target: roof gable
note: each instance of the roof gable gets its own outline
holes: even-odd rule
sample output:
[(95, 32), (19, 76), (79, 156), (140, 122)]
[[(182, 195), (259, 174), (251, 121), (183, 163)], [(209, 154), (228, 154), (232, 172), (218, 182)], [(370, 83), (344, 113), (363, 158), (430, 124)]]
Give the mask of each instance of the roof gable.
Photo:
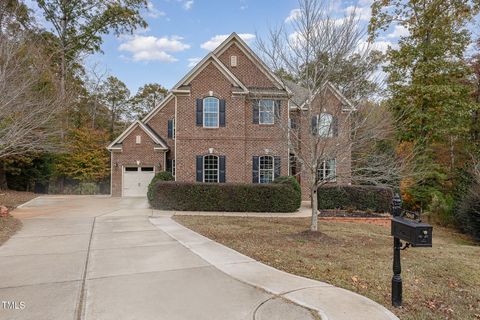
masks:
[(212, 53), (210, 53), (203, 59), (188, 73), (173, 87), (172, 91), (174, 92), (184, 86), (188, 85), (192, 79), (193, 79), (210, 64), (212, 64), (219, 69), (222, 74), (234, 85), (241, 89), (235, 93), (248, 93), (248, 90), (244, 84)]
[(256, 65), (261, 72), (267, 76), (277, 88), (285, 90), (290, 93), (289, 89), (270, 69), (241, 38), (239, 35), (234, 32), (224, 41), (212, 52), (215, 56), (219, 57), (228, 49), (233, 45), (236, 45), (245, 55), (248, 58)]
[(160, 147), (155, 149), (157, 149), (168, 150), (168, 146), (164, 143), (162, 139), (147, 126), (143, 124), (140, 120), (137, 120), (134, 122), (119, 136), (106, 148), (109, 150), (117, 150), (121, 148), (117, 146), (117, 145), (122, 143), (125, 139), (132, 132), (138, 127), (142, 129), (154, 142), (160, 146)]

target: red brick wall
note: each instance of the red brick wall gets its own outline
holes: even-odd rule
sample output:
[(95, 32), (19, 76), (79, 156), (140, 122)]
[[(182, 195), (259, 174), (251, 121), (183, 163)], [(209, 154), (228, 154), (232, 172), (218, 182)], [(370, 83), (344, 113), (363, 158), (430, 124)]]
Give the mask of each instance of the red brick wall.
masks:
[[(338, 137), (329, 137), (319, 143), (320, 154), (330, 155), (326, 158), (336, 158), (336, 170), (337, 176), (335, 182), (328, 183), (347, 184), (351, 183), (351, 154), (350, 137), (351, 131), (350, 124), (350, 120), (348, 112), (342, 112), (342, 103), (329, 89), (325, 95), (321, 95), (315, 99), (312, 106), (315, 113), (327, 112), (338, 118)], [(301, 146), (297, 148), (306, 160), (311, 152), (310, 145), (311, 139), (314, 139), (311, 133), (311, 118), (308, 118), (306, 111), (293, 111), (291, 117), (296, 119), (299, 130), (299, 136), (302, 142), (301, 144), (293, 139), (294, 144)], [(307, 167), (304, 166), (301, 174), (302, 200), (310, 200), (310, 186), (311, 182)]]
[[(177, 180), (182, 181), (196, 181), (196, 155), (207, 155), (210, 147), (214, 149), (214, 155), (226, 155), (226, 182), (252, 182), (252, 157), (266, 154), (264, 149), (269, 149), (269, 155), (282, 157), (281, 174), (287, 174), (288, 158), (287, 140), (282, 137), (282, 129), (278, 124), (269, 126), (253, 125), (252, 102), (243, 96), (232, 96), (232, 83), (211, 63), (191, 81), (191, 94), (187, 96), (178, 96), (177, 109), (177, 158), (176, 162)], [(196, 126), (195, 117), (195, 99), (207, 97), (211, 90), (216, 98), (226, 100), (226, 126), (213, 129)], [(284, 100), (283, 104), (282, 120), (285, 125), (288, 117), (286, 104)]]
[(149, 120), (147, 123), (152, 129), (154, 129), (157, 134), (160, 135), (167, 144), (169, 148), (169, 152), (167, 154), (167, 159), (174, 159), (175, 151), (175, 140), (172, 138), (168, 138), (168, 120), (175, 119), (175, 96), (160, 110), (151, 118)]
[[(274, 87), (274, 86), (270, 79), (248, 58), (236, 44), (232, 44), (229, 48), (225, 50), (219, 58), (222, 63), (247, 87), (266, 88), (270, 88)], [(237, 67), (231, 67), (230, 58), (233, 55), (237, 56)]]
[[(112, 153), (112, 196), (122, 196), (122, 171), (124, 166), (137, 166), (137, 160), (140, 161), (140, 166), (154, 166), (156, 172), (164, 170), (165, 166), (164, 161), (164, 151), (155, 151), (154, 148), (155, 143), (152, 140), (141, 128), (138, 127), (128, 135), (123, 142), (123, 148), (122, 152), (116, 151)], [(141, 144), (136, 144), (136, 136), (141, 135)]]

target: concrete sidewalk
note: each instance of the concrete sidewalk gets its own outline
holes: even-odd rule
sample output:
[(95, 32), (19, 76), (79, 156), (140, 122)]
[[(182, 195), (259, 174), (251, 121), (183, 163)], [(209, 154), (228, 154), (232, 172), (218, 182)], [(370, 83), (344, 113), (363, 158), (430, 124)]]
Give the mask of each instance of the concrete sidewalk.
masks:
[(194, 216), (220, 216), (243, 217), (259, 217), (282, 218), (298, 218), (311, 217), (311, 207), (309, 201), (303, 201), (301, 207), (295, 212), (282, 213), (280, 212), (227, 212), (205, 211), (166, 211), (158, 210), (157, 212), (164, 214)]
[(150, 221), (190, 250), (209, 263), (226, 274), (242, 282), (264, 290), (272, 294), (277, 298), (283, 298), (305, 307), (316, 311), (322, 319), (341, 320), (367, 319), (371, 320), (390, 319), (398, 319), (394, 314), (379, 304), (365, 297), (344, 289), (321, 282), (290, 274), (265, 265), (201, 235), (181, 225), (167, 217), (150, 218)]

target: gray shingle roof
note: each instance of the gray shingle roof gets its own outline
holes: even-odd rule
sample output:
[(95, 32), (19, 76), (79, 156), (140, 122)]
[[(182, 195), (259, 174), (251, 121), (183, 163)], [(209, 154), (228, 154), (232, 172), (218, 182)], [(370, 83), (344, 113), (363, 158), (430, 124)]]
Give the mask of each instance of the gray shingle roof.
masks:
[(283, 79), (282, 80), (284, 83), (290, 90), (293, 94), (293, 96), (291, 99), (291, 103), (292, 101), (294, 105), (295, 103), (295, 107), (299, 107), (302, 106), (305, 101), (308, 97), (309, 93), (307, 89), (289, 80)]

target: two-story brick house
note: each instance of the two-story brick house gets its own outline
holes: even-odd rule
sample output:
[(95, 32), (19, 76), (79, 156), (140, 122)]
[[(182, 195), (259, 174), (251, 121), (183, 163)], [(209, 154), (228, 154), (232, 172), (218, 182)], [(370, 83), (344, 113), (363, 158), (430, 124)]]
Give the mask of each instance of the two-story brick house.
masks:
[[(297, 87), (292, 89), (274, 75), (237, 34), (233, 34), (201, 61), (182, 79), (174, 86), (162, 102), (141, 120), (135, 122), (107, 147), (111, 154), (111, 196), (145, 196), (148, 185), (155, 172), (171, 170), (177, 181), (267, 183), (282, 175), (292, 174), (287, 129), (292, 117), (297, 117), (298, 125), (302, 126), (302, 109), (289, 103), (293, 99), (302, 99)], [(342, 108), (345, 104), (344, 98), (333, 92), (332, 108)], [(346, 160), (342, 168), (349, 171), (350, 159)], [(308, 189), (303, 199), (308, 199)]]

